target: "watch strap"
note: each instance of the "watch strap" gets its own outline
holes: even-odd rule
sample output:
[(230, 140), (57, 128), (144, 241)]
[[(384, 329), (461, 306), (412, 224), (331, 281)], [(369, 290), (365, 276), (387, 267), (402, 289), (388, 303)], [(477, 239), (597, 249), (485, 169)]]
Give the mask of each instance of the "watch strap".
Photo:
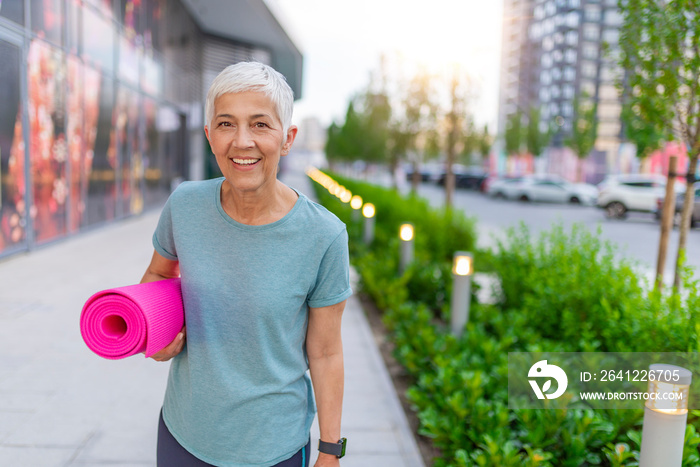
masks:
[(345, 454), (345, 450), (347, 441), (346, 438), (343, 438), (336, 443), (325, 442), (319, 439), (318, 451), (323, 453), (333, 455), (339, 458), (343, 457)]

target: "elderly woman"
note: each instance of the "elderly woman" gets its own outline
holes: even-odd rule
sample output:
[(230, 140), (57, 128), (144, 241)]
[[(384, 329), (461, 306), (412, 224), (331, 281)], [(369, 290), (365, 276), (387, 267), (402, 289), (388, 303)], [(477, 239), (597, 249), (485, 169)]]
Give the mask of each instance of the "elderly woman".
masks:
[(250, 62), (228, 66), (213, 82), (207, 95), (205, 133), (224, 177), (213, 180), (183, 183), (173, 192), (163, 210), (153, 237), (155, 251), (142, 282), (181, 276), (186, 326), (170, 345), (152, 357), (160, 362), (172, 359), (158, 434), (158, 465), (167, 467), (208, 465), (227, 466), (309, 466), (310, 430), (317, 406), (321, 440), (316, 466), (338, 466), (346, 444), (340, 433), (343, 386), (343, 358), (341, 338), (341, 319), (347, 298), (351, 295), (346, 228), (335, 216), (276, 178), (280, 158), (288, 154), (298, 129), (291, 125), (293, 93), (282, 75), (266, 65)]

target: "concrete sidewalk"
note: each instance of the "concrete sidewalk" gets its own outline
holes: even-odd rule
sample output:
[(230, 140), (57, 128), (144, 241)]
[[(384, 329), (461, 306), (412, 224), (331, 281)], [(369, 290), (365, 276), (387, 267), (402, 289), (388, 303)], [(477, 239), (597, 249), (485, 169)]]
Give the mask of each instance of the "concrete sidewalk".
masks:
[[(0, 262), (0, 466), (24, 467), (81, 466), (154, 466), (157, 420), (165, 388), (168, 366), (140, 356), (114, 361), (102, 359), (91, 353), (81, 339), (79, 328), (80, 310), (86, 299), (96, 291), (139, 282), (152, 254), (151, 238), (159, 212), (150, 212)], [(343, 435), (348, 437), (348, 455), (341, 463), (344, 467), (361, 466), (395, 467), (424, 466), (357, 297), (351, 297), (342, 322), (346, 362), (346, 387), (343, 414)], [(284, 176), (287, 183), (308, 195), (312, 195), (308, 179), (297, 171), (291, 171)], [(312, 446), (318, 437), (314, 426)]]

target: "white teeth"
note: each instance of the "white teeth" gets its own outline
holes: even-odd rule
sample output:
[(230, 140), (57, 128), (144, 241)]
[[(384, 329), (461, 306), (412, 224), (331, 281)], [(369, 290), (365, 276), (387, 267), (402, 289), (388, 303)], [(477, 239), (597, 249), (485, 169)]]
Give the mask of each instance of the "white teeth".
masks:
[(243, 165), (251, 165), (259, 161), (259, 159), (232, 159), (236, 164)]

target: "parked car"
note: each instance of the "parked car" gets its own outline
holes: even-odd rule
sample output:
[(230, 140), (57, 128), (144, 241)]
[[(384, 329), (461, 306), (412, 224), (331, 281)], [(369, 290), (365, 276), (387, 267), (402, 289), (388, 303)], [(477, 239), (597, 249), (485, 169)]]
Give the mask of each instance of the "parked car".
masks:
[(455, 183), (456, 187), (481, 191), (483, 184), (488, 177), (488, 172), (481, 168), (476, 167), (466, 169), (464, 172), (456, 173), (456, 179)]
[(583, 183), (574, 183), (555, 177), (537, 177), (525, 178), (519, 185), (514, 187), (514, 197), (522, 201), (536, 201), (541, 202), (564, 203), (591, 205), (595, 205), (598, 193), (598, 189), (594, 185)]
[(499, 198), (504, 198), (508, 199), (513, 198), (514, 194), (518, 187), (522, 182), (522, 177), (496, 177), (488, 180), (487, 183), (486, 194), (492, 197)]
[[(700, 181), (694, 184), (694, 202), (691, 214), (690, 228), (700, 225)], [(675, 215), (678, 219), (678, 223), (680, 220), (680, 216), (684, 203), (685, 193), (677, 193), (675, 203)], [(665, 196), (657, 199), (657, 204), (654, 213), (657, 220), (661, 220), (663, 205)]]
[[(469, 167), (458, 164), (453, 164), (453, 172), (455, 176), (455, 186), (459, 188), (464, 188), (468, 189), (481, 190), (483, 182), (488, 178), (488, 172), (480, 167)], [(444, 186), (446, 178), (446, 171), (444, 167), (442, 172), (438, 178), (437, 183)]]
[[(422, 182), (432, 182), (437, 180), (440, 176), (442, 170), (440, 164), (432, 163), (428, 163), (426, 164), (422, 164), (419, 166), (420, 178)], [(412, 181), (413, 173), (413, 164), (404, 164), (404, 171), (408, 182)]]
[[(633, 174), (635, 175), (622, 175), (608, 176), (599, 186), (599, 192), (597, 202), (597, 206), (605, 211), (605, 216), (609, 218), (625, 218), (629, 212), (644, 212), (653, 213), (656, 209), (658, 197), (665, 197), (665, 190), (666, 180), (664, 176), (656, 175)], [(675, 183), (676, 192), (682, 192), (685, 187), (679, 183)]]

